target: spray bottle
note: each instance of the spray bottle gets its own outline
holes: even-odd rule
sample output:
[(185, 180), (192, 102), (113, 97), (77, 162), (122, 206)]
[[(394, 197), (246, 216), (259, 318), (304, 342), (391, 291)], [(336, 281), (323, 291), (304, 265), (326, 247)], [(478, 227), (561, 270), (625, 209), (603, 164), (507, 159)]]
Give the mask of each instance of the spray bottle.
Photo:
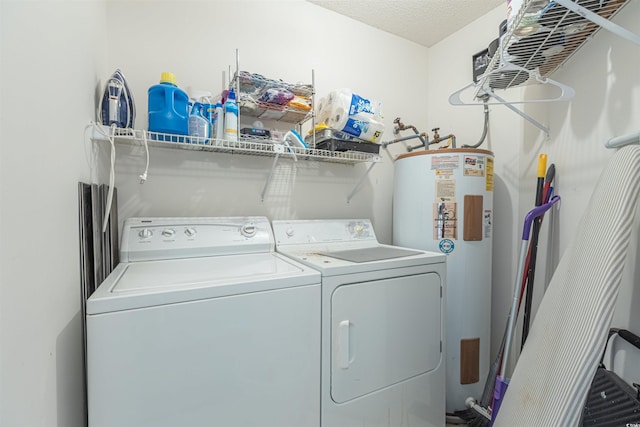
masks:
[(224, 139), (232, 141), (238, 141), (238, 106), (236, 102), (236, 96), (233, 88), (228, 93), (226, 100), (224, 104)]
[(213, 136), (218, 142), (224, 138), (224, 112), (223, 107), (221, 102), (215, 103), (215, 132)]
[(188, 125), (189, 134), (190, 136), (198, 138), (197, 140), (193, 140), (193, 142), (202, 144), (206, 143), (206, 139), (210, 136), (210, 123), (208, 119), (204, 117), (203, 112), (203, 104), (196, 101), (189, 116)]

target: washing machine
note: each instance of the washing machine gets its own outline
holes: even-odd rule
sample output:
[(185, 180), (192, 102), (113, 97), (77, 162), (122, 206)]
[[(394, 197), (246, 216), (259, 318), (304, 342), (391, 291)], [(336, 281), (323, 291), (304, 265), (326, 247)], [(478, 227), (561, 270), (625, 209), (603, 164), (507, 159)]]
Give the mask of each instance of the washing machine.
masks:
[(316, 220), (272, 221), (276, 242), (276, 251), (321, 272), (322, 276), (322, 333), (321, 426), (326, 427), (366, 426), (371, 427), (406, 426), (445, 426), (444, 321), (444, 287), (446, 268), (444, 255), (378, 243), (370, 220), (357, 220)]
[(121, 262), (88, 300), (86, 305), (88, 414), (90, 427), (107, 426), (168, 426), (281, 427), (320, 426), (320, 342), (321, 276), (317, 271), (275, 252), (274, 237), (270, 223), (265, 217), (226, 217), (222, 218), (132, 218), (124, 223), (121, 242)]

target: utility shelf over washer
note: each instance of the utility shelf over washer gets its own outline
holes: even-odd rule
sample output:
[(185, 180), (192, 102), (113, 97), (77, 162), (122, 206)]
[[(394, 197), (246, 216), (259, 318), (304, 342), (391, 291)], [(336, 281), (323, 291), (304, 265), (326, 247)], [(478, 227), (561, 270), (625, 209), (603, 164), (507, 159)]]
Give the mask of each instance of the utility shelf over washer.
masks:
[(377, 154), (353, 151), (342, 152), (298, 147), (289, 147), (277, 142), (264, 139), (255, 139), (243, 138), (237, 141), (195, 138), (184, 135), (165, 134), (136, 129), (124, 128), (113, 128), (102, 126), (105, 135), (98, 131), (94, 130), (91, 138), (95, 141), (107, 141), (106, 135), (113, 136), (116, 143), (135, 145), (144, 145), (146, 139), (148, 146), (155, 147), (189, 150), (273, 157), (277, 156), (293, 158), (300, 160), (316, 161), (347, 164), (353, 164), (367, 162), (379, 162), (381, 157)]
[(375, 164), (381, 161), (380, 154), (354, 151), (348, 151), (342, 152), (289, 146), (282, 143), (263, 139), (253, 139), (243, 138), (238, 141), (196, 138), (184, 135), (166, 134), (126, 128), (109, 127), (100, 125), (94, 125), (91, 137), (92, 141), (108, 142), (112, 138), (114, 143), (176, 149), (271, 157), (273, 158), (272, 166), (261, 194), (261, 201), (263, 202), (277, 163), (280, 157), (291, 158), (295, 163), (299, 160), (308, 161), (315, 161), (344, 164), (371, 163), (352, 191), (347, 197), (347, 202), (349, 203)]

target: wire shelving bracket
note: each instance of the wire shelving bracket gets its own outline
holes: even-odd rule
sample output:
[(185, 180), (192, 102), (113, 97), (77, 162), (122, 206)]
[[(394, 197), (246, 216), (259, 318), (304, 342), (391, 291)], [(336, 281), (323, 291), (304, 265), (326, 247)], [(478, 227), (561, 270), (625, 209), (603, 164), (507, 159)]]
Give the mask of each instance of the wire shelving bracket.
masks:
[[(549, 135), (549, 129), (516, 107), (515, 104), (567, 101), (574, 97), (576, 91), (572, 88), (548, 77), (564, 64), (594, 33), (603, 28), (633, 43), (640, 45), (640, 36), (609, 20), (630, 0), (584, 0), (579, 4), (571, 0), (555, 0), (551, 1), (525, 0), (516, 17), (500, 41), (500, 45), (487, 66), (485, 73), (474, 83), (469, 84), (451, 94), (449, 98), (450, 105), (471, 105), (500, 104), (504, 105)], [(515, 101), (507, 100), (496, 94), (494, 89), (507, 89), (530, 84), (550, 84), (560, 89), (560, 95), (555, 98), (522, 100)], [(473, 96), (471, 101), (463, 101), (461, 94), (468, 94), (473, 87)], [(491, 97), (494, 101), (486, 102)]]

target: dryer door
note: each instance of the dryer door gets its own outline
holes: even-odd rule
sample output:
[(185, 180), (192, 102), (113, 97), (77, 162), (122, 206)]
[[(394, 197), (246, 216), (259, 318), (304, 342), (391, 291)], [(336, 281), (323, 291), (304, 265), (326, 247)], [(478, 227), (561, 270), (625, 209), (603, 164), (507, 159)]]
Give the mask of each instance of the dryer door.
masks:
[(342, 403), (433, 370), (441, 363), (441, 278), (436, 272), (339, 286), (334, 292), (331, 301), (332, 346), (331, 375), (331, 396), (335, 402)]

